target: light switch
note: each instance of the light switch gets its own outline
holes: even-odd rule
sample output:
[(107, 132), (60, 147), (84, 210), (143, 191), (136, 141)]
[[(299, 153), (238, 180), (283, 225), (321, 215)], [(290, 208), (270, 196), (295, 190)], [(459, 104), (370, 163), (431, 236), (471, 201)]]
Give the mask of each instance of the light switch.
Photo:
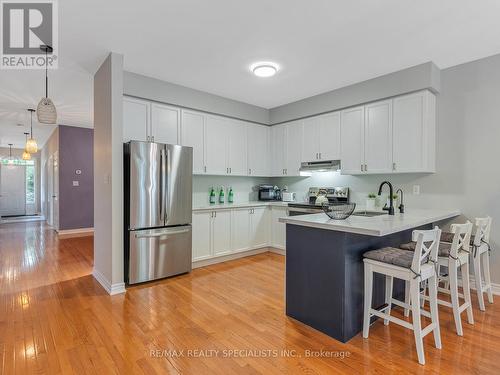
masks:
[(79, 186), (79, 181), (73, 181), (73, 186)]
[(420, 193), (420, 185), (413, 185), (413, 194), (415, 195), (419, 195)]

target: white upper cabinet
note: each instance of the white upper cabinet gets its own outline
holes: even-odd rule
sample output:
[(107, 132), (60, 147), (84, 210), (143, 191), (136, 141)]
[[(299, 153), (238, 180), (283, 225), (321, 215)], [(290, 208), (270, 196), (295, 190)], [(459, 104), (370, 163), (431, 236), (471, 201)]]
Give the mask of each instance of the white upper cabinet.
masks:
[(319, 161), (319, 148), (320, 124), (319, 117), (314, 117), (303, 120), (303, 127), (302, 150), (302, 160), (308, 162), (315, 161)]
[(370, 104), (365, 106), (365, 119), (364, 142), (364, 171), (369, 173), (380, 174), (392, 172), (392, 100), (387, 100)]
[(124, 97), (123, 102), (123, 141), (126, 142), (133, 140), (144, 141), (148, 140), (150, 124), (150, 102), (128, 97)]
[(201, 113), (186, 110), (182, 110), (182, 120), (180, 145), (193, 147), (193, 174), (202, 174), (206, 173), (204, 151), (204, 143), (205, 135), (204, 137), (205, 125), (205, 116)]
[(224, 175), (229, 174), (227, 163), (228, 134), (229, 124), (227, 119), (218, 116), (206, 115), (205, 142), (205, 159), (206, 173), (214, 175)]
[(336, 160), (340, 159), (340, 111), (328, 114), (309, 118), (303, 121), (302, 156), (302, 160), (307, 162), (325, 160)]
[(248, 174), (247, 161), (247, 128), (245, 122), (234, 120), (229, 120), (227, 133), (223, 140), (228, 141), (227, 150), (227, 166), (228, 174), (232, 175), (243, 176)]
[(302, 157), (302, 151), (301, 153), (302, 146), (303, 130), (302, 121), (296, 121), (287, 124), (286, 137), (286, 153), (285, 176), (299, 176), (300, 174), (299, 170), (301, 165)]
[(179, 144), (180, 116), (180, 111), (178, 108), (156, 103), (151, 103), (151, 133), (152, 141), (160, 143), (175, 144)]
[(344, 110), (341, 114), (341, 162), (343, 174), (370, 174), (435, 172), (435, 147), (436, 117), (435, 96), (430, 92), (426, 90), (419, 92)]
[(271, 130), (272, 140), (271, 150), (272, 174), (274, 176), (285, 176), (286, 163), (285, 159), (286, 157), (286, 135), (287, 129), (286, 124), (280, 124), (278, 125), (272, 126)]
[(428, 91), (423, 91), (399, 97), (393, 99), (393, 152), (394, 172), (399, 173), (422, 172), (435, 172), (435, 124), (436, 118), (435, 107), (436, 99), (434, 95)]
[(340, 116), (340, 112), (333, 112), (335, 113), (326, 114), (319, 117), (319, 160), (339, 160), (340, 158), (341, 125)]
[(248, 175), (257, 176), (271, 176), (271, 166), (269, 162), (270, 158), (270, 137), (271, 129), (269, 126), (247, 123), (247, 144), (248, 166)]
[(341, 166), (342, 174), (361, 174), (364, 170), (364, 116), (365, 112), (363, 106), (343, 110), (341, 113)]

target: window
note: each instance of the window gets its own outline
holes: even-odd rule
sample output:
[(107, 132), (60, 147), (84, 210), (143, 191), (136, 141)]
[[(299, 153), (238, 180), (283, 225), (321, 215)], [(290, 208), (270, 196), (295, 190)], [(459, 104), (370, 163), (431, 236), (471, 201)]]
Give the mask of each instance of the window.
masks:
[(35, 204), (35, 169), (34, 165), (30, 165), (26, 164), (26, 204)]

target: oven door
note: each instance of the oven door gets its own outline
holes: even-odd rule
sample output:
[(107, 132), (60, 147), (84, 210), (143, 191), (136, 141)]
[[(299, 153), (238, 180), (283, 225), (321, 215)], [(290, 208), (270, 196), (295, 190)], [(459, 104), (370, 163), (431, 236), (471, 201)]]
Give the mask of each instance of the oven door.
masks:
[(289, 216), (297, 216), (302, 215), (315, 214), (323, 212), (324, 211), (320, 208), (316, 208), (310, 207), (312, 208), (300, 207), (288, 207)]

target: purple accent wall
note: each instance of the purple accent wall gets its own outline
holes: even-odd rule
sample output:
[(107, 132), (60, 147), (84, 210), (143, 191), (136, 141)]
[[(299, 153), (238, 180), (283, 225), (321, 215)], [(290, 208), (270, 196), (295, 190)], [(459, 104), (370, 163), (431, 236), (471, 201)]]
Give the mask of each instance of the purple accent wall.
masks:
[[(93, 227), (93, 201), (94, 197), (93, 186), (93, 129), (65, 126), (59, 126), (59, 229), (63, 230)], [(73, 181), (78, 181), (79, 186), (73, 186)], [(81, 170), (81, 174), (76, 174), (76, 170)]]

